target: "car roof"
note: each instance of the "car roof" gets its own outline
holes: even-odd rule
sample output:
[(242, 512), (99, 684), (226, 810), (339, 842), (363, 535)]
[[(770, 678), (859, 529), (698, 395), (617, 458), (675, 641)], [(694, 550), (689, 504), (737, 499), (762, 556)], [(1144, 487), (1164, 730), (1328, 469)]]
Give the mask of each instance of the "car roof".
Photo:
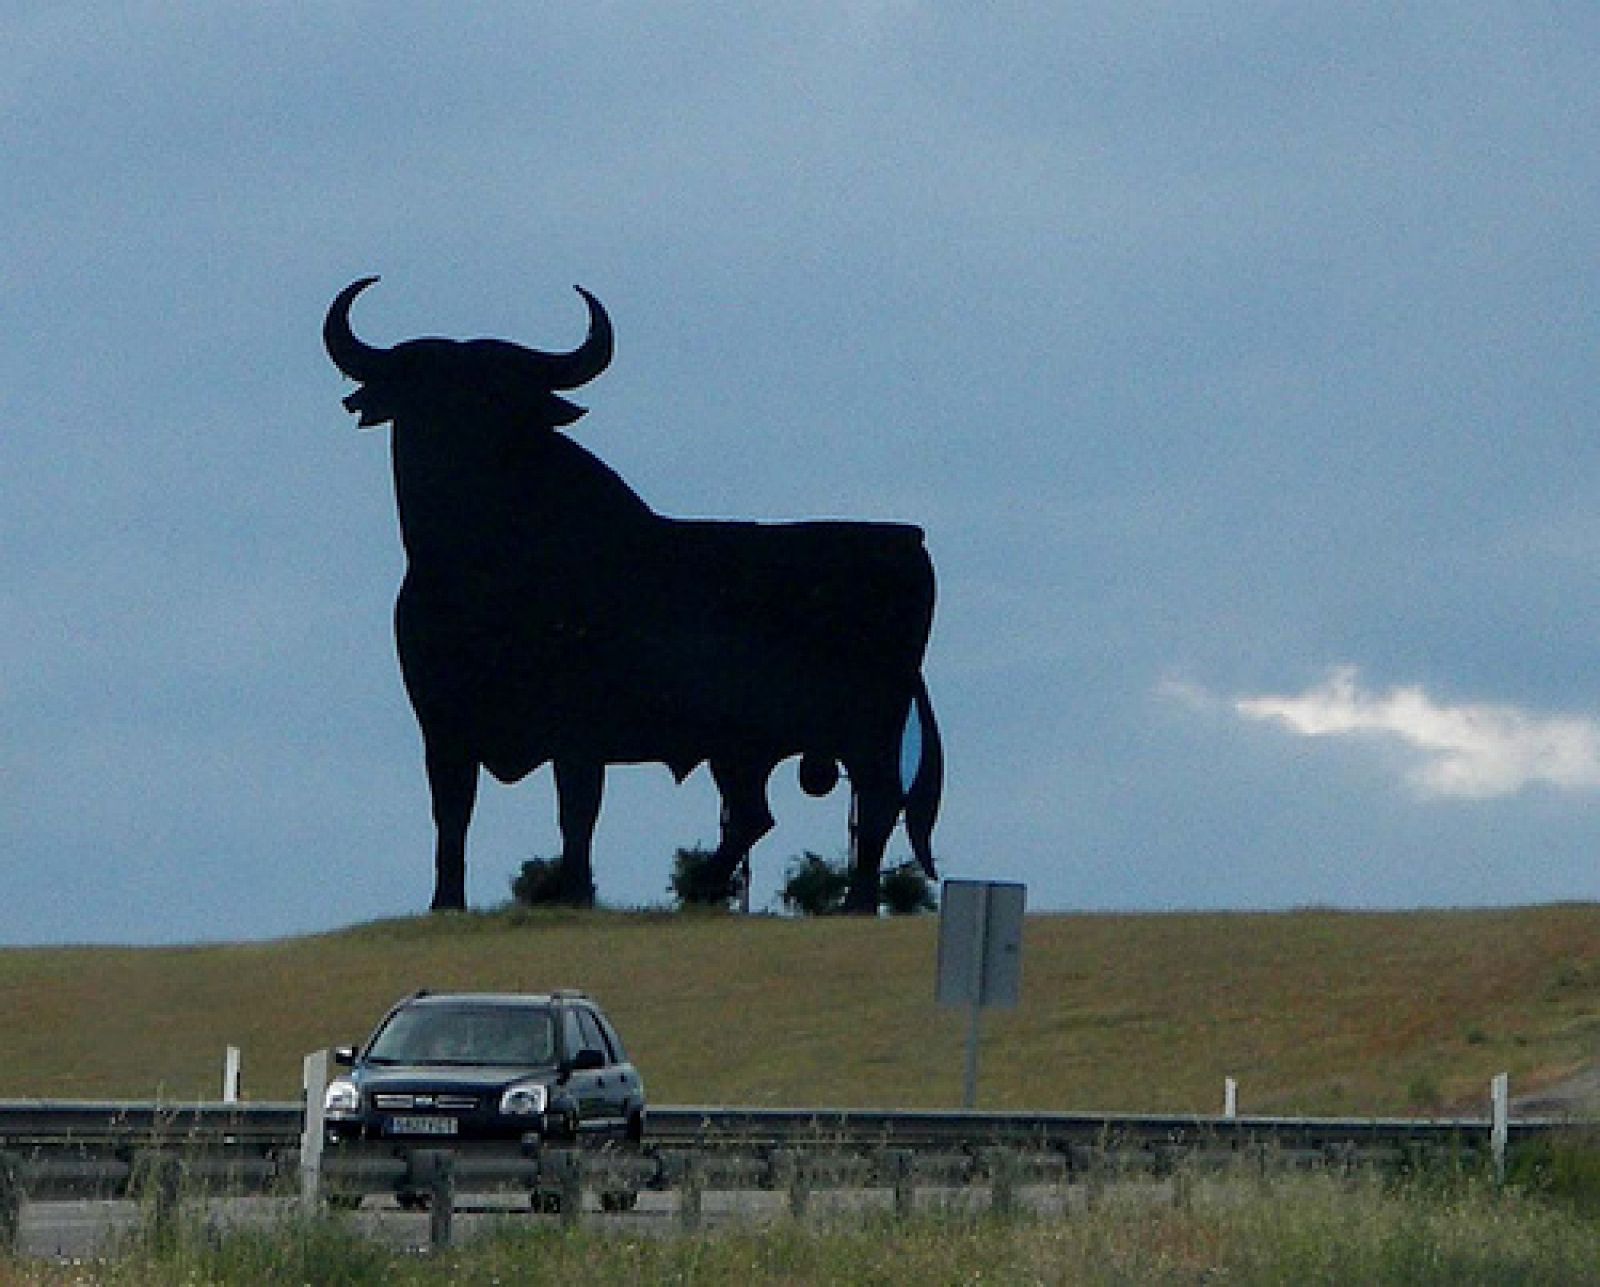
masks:
[(421, 992), (405, 999), (400, 1005), (459, 1005), (547, 1007), (561, 1001), (590, 1001), (583, 993), (572, 990), (559, 989), (548, 993), (519, 993), (465, 992), (443, 993)]

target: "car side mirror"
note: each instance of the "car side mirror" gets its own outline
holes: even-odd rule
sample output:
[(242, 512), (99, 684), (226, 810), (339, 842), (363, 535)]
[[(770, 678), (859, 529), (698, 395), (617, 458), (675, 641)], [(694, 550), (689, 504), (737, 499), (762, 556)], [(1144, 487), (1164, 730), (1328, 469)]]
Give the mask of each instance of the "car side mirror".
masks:
[(348, 1068), (354, 1066), (356, 1055), (356, 1049), (352, 1046), (343, 1046), (332, 1049), (332, 1061), (335, 1066)]
[(606, 1062), (604, 1054), (599, 1050), (592, 1048), (586, 1048), (576, 1053), (571, 1063), (571, 1068), (575, 1071), (591, 1071), (603, 1068)]

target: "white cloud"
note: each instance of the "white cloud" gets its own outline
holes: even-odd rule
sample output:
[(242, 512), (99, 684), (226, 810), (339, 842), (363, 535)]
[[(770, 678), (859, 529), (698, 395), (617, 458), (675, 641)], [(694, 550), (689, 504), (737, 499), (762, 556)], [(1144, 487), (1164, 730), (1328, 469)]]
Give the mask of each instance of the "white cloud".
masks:
[(1232, 701), (1233, 711), (1246, 719), (1275, 722), (1305, 737), (1364, 735), (1395, 739), (1420, 757), (1409, 778), (1425, 795), (1480, 799), (1512, 794), (1537, 783), (1568, 790), (1600, 789), (1600, 723), (1591, 717), (1539, 715), (1508, 705), (1476, 704), (1442, 705), (1418, 687), (1399, 687), (1382, 694), (1362, 691), (1355, 666), (1334, 668), (1327, 680), (1299, 695), (1242, 697)]

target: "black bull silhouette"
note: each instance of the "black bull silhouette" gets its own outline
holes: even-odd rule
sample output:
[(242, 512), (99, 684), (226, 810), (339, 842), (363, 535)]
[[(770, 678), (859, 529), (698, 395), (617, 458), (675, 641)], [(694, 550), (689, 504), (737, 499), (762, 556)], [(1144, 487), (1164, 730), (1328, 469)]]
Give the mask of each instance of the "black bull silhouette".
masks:
[[(561, 889), (565, 902), (592, 904), (591, 845), (608, 763), (662, 762), (681, 780), (706, 762), (722, 797), (721, 835), (711, 868), (725, 884), (773, 824), (765, 789), (775, 765), (798, 754), (801, 786), (815, 796), (832, 790), (842, 764), (852, 789), (850, 911), (875, 913), (882, 853), (902, 811), (913, 853), (932, 878), (931, 836), (942, 790), (942, 746), (920, 670), (932, 619), (935, 580), (921, 530), (909, 525), (853, 522), (759, 523), (679, 520), (657, 514), (606, 465), (556, 430), (574, 423), (584, 411), (558, 395), (596, 377), (612, 359), (612, 325), (597, 299), (580, 288), (591, 318), (586, 340), (569, 354), (542, 353), (503, 341), (422, 338), (379, 349), (355, 337), (348, 312), (372, 277), (342, 290), (326, 315), (323, 338), (333, 363), (361, 386), (344, 401), (364, 426), (392, 423), (393, 472), (407, 568), (395, 608), (402, 676), (421, 729), (437, 835), (434, 910), (465, 907), (465, 844), (481, 766), (508, 784), (552, 761), (562, 838)], [(902, 779), (902, 746), (917, 753), (909, 786)]]

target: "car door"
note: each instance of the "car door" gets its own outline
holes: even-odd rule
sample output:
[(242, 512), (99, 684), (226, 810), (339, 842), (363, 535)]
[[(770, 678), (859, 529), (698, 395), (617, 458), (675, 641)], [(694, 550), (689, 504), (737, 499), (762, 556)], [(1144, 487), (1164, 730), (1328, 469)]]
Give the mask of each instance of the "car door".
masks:
[[(611, 1111), (608, 1097), (607, 1074), (609, 1070), (603, 1044), (598, 1045), (599, 1067), (580, 1067), (583, 1052), (597, 1050), (593, 1020), (582, 1007), (569, 1005), (563, 1009), (563, 1058), (567, 1069), (565, 1088), (578, 1107), (580, 1136), (592, 1136), (610, 1129), (609, 1117)], [(585, 1032), (585, 1018), (590, 1030)]]
[(622, 1069), (618, 1066), (595, 1013), (587, 1007), (577, 1007), (577, 1016), (585, 1052), (594, 1052), (603, 1066), (593, 1070), (592, 1109), (585, 1110), (585, 1117), (591, 1119), (596, 1133), (621, 1134), (627, 1089)]
[(641, 1129), (645, 1104), (645, 1092), (642, 1080), (631, 1062), (615, 1028), (603, 1013), (596, 1011), (594, 1015), (611, 1057), (612, 1074), (608, 1079), (608, 1088), (614, 1092), (615, 1109), (621, 1129), (627, 1130), (630, 1120), (636, 1118)]

